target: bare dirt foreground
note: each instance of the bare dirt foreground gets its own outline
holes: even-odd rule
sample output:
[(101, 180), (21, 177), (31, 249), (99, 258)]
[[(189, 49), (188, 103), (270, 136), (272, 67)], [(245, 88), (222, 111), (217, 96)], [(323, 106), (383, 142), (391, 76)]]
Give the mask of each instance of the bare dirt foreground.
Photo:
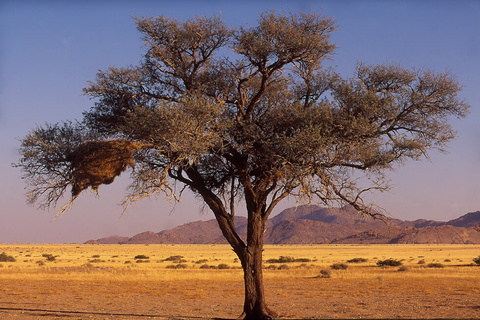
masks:
[[(7, 247), (3, 245), (0, 250), (16, 256), (16, 262), (1, 262), (0, 273), (0, 319), (236, 319), (241, 313), (243, 288), (241, 271), (227, 246), (92, 246), (51, 247), (19, 245)], [(266, 301), (285, 319), (387, 318), (480, 318), (480, 267), (472, 265), (467, 258), (480, 252), (480, 246), (279, 246), (266, 248), (266, 262), (272, 257), (287, 256), (309, 258), (309, 263), (285, 263), (280, 269), (278, 264), (265, 262)], [(398, 267), (379, 268), (374, 260), (392, 256), (402, 261), (407, 271), (398, 271)], [(134, 253), (145, 252), (149, 263), (135, 263)], [(366, 262), (353, 264), (345, 262), (353, 257), (365, 257)], [(333, 263), (343, 263), (349, 266), (344, 271), (332, 268)], [(214, 265), (225, 264), (229, 261), (228, 269), (213, 269)], [(49, 252), (58, 252), (57, 258), (48, 261)], [(330, 272), (330, 278), (319, 277), (322, 270)], [(439, 264), (441, 259), (443, 268), (428, 267), (432, 262)], [(172, 252), (179, 253), (174, 261)]]

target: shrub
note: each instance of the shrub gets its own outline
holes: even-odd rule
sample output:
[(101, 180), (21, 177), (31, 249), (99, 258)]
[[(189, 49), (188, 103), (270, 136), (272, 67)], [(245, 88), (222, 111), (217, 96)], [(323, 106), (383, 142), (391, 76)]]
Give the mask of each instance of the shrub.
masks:
[(291, 267), (287, 266), (289, 265), (283, 264), (279, 266), (278, 269), (279, 270), (287, 270)]
[(12, 256), (8, 255), (4, 252), (0, 254), (0, 262), (14, 262), (17, 260)]
[(397, 271), (401, 272), (408, 271), (408, 268), (405, 266), (401, 266)]
[(323, 269), (321, 271), (320, 269), (320, 273), (319, 276), (316, 277), (320, 278), (331, 278), (331, 272), (329, 270)]
[(361, 258), (355, 258), (345, 261), (348, 263), (361, 263), (369, 261), (367, 260), (369, 259)]
[(97, 259), (98, 258), (90, 260), (89, 259), (89, 263), (100, 263), (105, 262), (105, 260)]
[(140, 259), (138, 259), (137, 258), (136, 263), (150, 263), (150, 260)]
[(288, 256), (281, 256), (277, 259), (269, 259), (265, 262), (270, 263), (288, 263), (301, 262), (305, 263), (306, 262), (311, 262), (311, 259), (305, 258), (296, 258)]
[(480, 265), (480, 256), (479, 256), (475, 258), (474, 257), (473, 261), (475, 264)]
[(44, 266), (45, 264), (45, 262), (40, 260), (41, 261), (36, 261), (36, 265), (37, 264), (40, 266)]
[(346, 270), (348, 267), (348, 265), (344, 263), (336, 263), (334, 264), (330, 265), (331, 269), (338, 270)]
[(100, 258), (100, 255), (96, 254), (97, 255), (93, 255), (92, 258)]
[(402, 264), (402, 262), (396, 259), (393, 259), (389, 258), (391, 259), (381, 260), (377, 261), (376, 265), (380, 267), (391, 266), (401, 266)]
[(187, 265), (185, 264), (178, 264), (174, 265), (169, 265), (165, 268), (172, 269), (186, 269), (187, 267)]
[(133, 258), (136, 260), (143, 259), (149, 259), (149, 257), (145, 255), (137, 255)]
[(444, 265), (440, 263), (430, 263), (426, 266), (429, 268), (444, 268)]
[(217, 267), (217, 269), (229, 269), (230, 267), (229, 268), (228, 264), (221, 263), (223, 264), (219, 264)]
[(195, 264), (202, 264), (209, 261), (207, 260), (209, 259), (202, 259), (197, 261), (196, 260)]
[(47, 261), (55, 261), (56, 259), (56, 257), (51, 254), (42, 254), (42, 257), (45, 257)]
[(175, 255), (164, 259), (164, 261), (175, 261), (180, 260), (184, 257), (179, 255)]
[(426, 260), (422, 259), (418, 261), (418, 264), (425, 264), (425, 261)]

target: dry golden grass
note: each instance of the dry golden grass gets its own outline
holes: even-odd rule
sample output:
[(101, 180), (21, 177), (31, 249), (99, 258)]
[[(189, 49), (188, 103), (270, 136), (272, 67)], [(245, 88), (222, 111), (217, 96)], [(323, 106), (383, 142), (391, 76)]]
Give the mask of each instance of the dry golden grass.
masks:
[[(22, 313), (23, 319), (35, 319), (39, 312), (46, 316), (41, 319), (54, 319), (58, 316), (75, 314), (77, 319), (130, 319), (138, 316), (167, 317), (214, 317), (237, 318), (242, 308), (243, 283), (241, 266), (231, 248), (225, 245), (5, 245), (0, 245), (0, 252), (15, 257), (16, 262), (0, 262), (0, 319), (8, 319)], [(472, 264), (472, 259), (480, 255), (480, 245), (298, 245), (272, 246), (265, 246), (264, 259), (264, 274), (268, 303), (285, 317), (322, 318), (433, 318), (480, 318), (480, 307), (478, 300), (480, 277), (480, 267)], [(375, 262), (391, 258), (400, 260), (407, 271), (398, 271), (399, 267), (378, 267)], [(300, 258), (300, 262), (280, 263), (268, 263), (270, 259), (282, 257)], [(346, 270), (335, 270), (330, 267), (337, 263), (349, 265)], [(353, 258), (367, 259), (360, 263), (346, 263)], [(330, 273), (330, 278), (319, 277), (323, 269)], [(443, 264), (443, 268), (427, 267), (432, 263)], [(219, 269), (219, 265), (226, 265), (229, 269)], [(149, 259), (136, 259), (139, 255)]]

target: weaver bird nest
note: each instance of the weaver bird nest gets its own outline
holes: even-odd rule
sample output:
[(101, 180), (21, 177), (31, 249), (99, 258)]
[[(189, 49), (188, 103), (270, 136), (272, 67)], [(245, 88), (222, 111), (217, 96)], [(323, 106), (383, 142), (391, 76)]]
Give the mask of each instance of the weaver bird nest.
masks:
[(109, 184), (113, 182), (116, 177), (126, 170), (128, 166), (133, 167), (134, 165), (133, 153), (144, 147), (141, 143), (118, 139), (119, 140), (101, 141), (93, 141), (87, 142), (81, 145), (73, 152), (69, 155), (68, 160), (71, 164), (72, 174), (71, 172), (72, 184), (72, 197), (74, 198), (79, 195), (82, 191), (90, 187), (96, 192), (101, 184)]

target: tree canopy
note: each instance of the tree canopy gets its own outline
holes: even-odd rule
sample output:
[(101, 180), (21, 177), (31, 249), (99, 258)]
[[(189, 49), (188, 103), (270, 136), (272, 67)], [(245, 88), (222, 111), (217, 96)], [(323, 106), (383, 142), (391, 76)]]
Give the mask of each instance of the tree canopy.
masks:
[[(136, 18), (137, 27), (145, 42), (145, 52), (138, 66), (112, 67), (98, 73), (83, 91), (96, 102), (81, 121), (50, 124), (35, 129), (22, 139), (19, 166), (30, 186), (29, 201), (53, 207), (71, 186), (71, 204), (82, 190), (113, 182), (114, 178), (130, 167), (131, 181), (125, 200), (125, 205), (153, 194), (164, 193), (169, 197), (176, 197), (174, 183), (181, 183), (204, 201), (214, 214), (224, 235), (240, 258), (246, 271), (249, 263), (246, 254), (252, 248), (261, 248), (265, 223), (276, 204), (290, 194), (303, 201), (344, 202), (367, 214), (377, 215), (362, 199), (366, 190), (387, 188), (385, 172), (409, 159), (427, 158), (429, 149), (442, 150), (456, 135), (449, 122), (451, 117), (464, 118), (470, 106), (458, 96), (461, 87), (452, 74), (405, 68), (395, 64), (373, 65), (358, 63), (353, 76), (345, 79), (333, 69), (323, 67), (325, 60), (332, 58), (335, 48), (329, 37), (336, 28), (335, 21), (314, 13), (284, 14), (265, 12), (259, 17), (257, 26), (231, 28), (218, 17), (197, 17), (181, 22), (165, 17)], [(241, 199), (245, 202), (249, 222), (247, 239), (241, 239), (236, 233), (233, 220), (236, 204)], [(267, 310), (246, 297), (246, 317), (270, 314)], [(367, 178), (369, 185), (358, 184), (358, 177)]]

